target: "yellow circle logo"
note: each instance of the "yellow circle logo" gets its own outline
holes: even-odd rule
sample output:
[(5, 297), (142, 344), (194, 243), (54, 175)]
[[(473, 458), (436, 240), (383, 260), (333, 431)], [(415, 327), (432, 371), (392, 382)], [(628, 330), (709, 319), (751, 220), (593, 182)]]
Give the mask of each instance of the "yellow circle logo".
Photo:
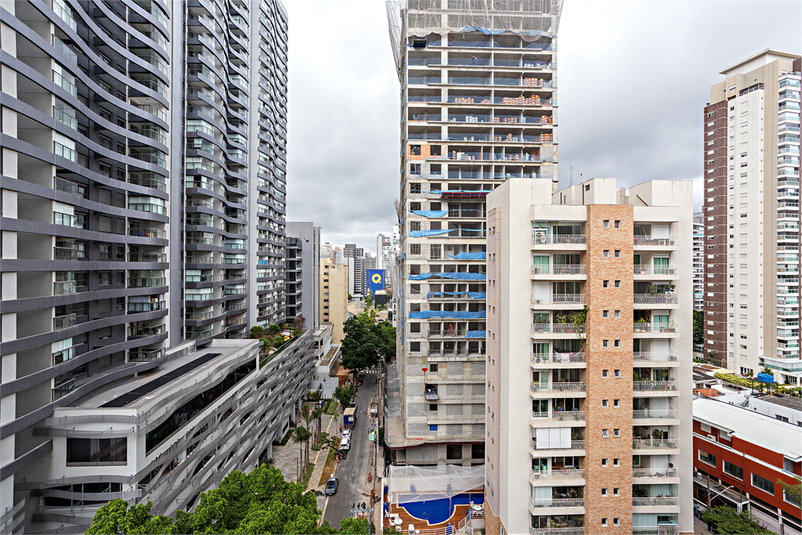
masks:
[(371, 279), (373, 283), (380, 283), (382, 279), (381, 275), (377, 273), (373, 274)]

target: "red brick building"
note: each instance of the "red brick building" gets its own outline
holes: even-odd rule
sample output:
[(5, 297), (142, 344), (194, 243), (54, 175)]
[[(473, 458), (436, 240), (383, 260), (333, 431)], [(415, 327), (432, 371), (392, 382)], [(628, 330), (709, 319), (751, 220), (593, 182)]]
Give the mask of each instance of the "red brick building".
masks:
[(739, 509), (748, 509), (760, 524), (776, 533), (795, 535), (802, 534), (802, 516), (799, 502), (795, 503), (783, 490), (778, 481), (795, 484), (794, 476), (802, 476), (802, 428), (737, 406), (707, 398), (698, 398), (693, 401), (694, 467), (694, 501), (703, 505), (726, 505)]

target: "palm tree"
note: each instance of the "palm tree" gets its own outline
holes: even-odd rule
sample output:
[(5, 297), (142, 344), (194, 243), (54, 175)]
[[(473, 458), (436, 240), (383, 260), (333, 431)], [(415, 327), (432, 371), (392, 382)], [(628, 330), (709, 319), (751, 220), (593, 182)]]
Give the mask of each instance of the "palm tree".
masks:
[[(309, 430), (310, 424), (314, 416), (308, 404), (302, 404), (301, 409), (301, 414), (306, 424), (306, 429), (311, 439), (311, 433)], [(307, 463), (309, 458), (309, 438), (307, 438), (306, 451)]]
[(324, 412), (324, 408), (317, 408), (312, 413), (312, 418), (317, 420), (317, 429), (316, 436), (315, 440), (319, 440), (321, 436), (322, 428), (322, 416)]
[[(301, 426), (296, 426), (293, 431), (291, 436), (294, 443), (300, 444), (301, 463), (305, 471), (307, 464), (306, 459), (304, 459), (304, 444), (306, 444), (308, 449), (308, 444), (311, 434), (308, 429)], [(307, 457), (308, 460), (308, 454)]]

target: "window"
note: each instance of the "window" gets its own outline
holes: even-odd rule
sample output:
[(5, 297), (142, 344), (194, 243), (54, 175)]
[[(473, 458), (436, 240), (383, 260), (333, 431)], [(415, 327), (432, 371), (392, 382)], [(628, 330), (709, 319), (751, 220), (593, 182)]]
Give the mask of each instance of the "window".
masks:
[(601, 464), (604, 468), (605, 467), (608, 465), (608, 460), (606, 458), (602, 458), (601, 460)]
[(604, 369), (602, 373), (602, 376), (603, 378), (607, 378), (609, 375), (609, 370), (605, 369)]
[(620, 458), (614, 458), (613, 465), (617, 467), (620, 466)]
[(705, 463), (715, 467), (716, 465), (716, 457), (702, 450), (699, 450), (699, 460)]
[(609, 258), (609, 250), (603, 250), (603, 257), (605, 258)]
[(429, 431), (437, 431), (438, 429), (438, 425), (436, 424), (430, 424), (429, 427)]
[(760, 489), (769, 494), (774, 495), (774, 482), (764, 478), (756, 474), (752, 473), (752, 486)]
[(609, 280), (603, 280), (603, 288), (608, 288), (609, 286)]
[(602, 429), (602, 437), (606, 437), (605, 438), (609, 437), (609, 430), (607, 429)]
[(603, 228), (609, 228), (609, 224), (611, 222), (608, 220), (603, 220)]
[(607, 408), (609, 403), (607, 399), (603, 399), (602, 402), (602, 406), (603, 408)]
[(438, 407), (438, 405), (436, 404), (430, 404), (429, 407), (429, 411), (437, 411)]
[(614, 408), (619, 408), (620, 406), (620, 399), (615, 399), (614, 402)]
[(619, 280), (615, 280), (615, 288), (620, 288), (621, 286), (621, 281)]
[(613, 521), (613, 525), (616, 526), (620, 526), (620, 519), (618, 518), (614, 518)]
[(439, 364), (437, 363), (430, 363), (429, 367), (429, 371), (432, 372), (438, 372), (439, 370)]
[[(614, 429), (613, 436), (616, 437), (620, 437), (620, 429)], [(617, 467), (617, 464), (616, 465)]]
[(618, 229), (621, 227), (621, 220), (615, 220), (614, 222), (614, 226), (617, 230)]
[(606, 527), (608, 524), (608, 519), (606, 518), (602, 518), (601, 521), (601, 525)]
[(619, 496), (620, 494), (620, 489), (618, 488), (614, 488), (613, 491), (613, 495), (615, 496)]
[(602, 488), (601, 491), (601, 495), (603, 496), (607, 496), (608, 494), (608, 489), (606, 488)]
[(603, 318), (605, 318), (605, 319), (609, 317), (609, 311), (607, 310), (603, 310)]
[(614, 341), (614, 347), (616, 348), (620, 348), (621, 345), (620, 344), (621, 341), (617, 339), (615, 340)]
[(615, 310), (614, 315), (615, 318), (619, 319), (621, 316), (621, 311), (619, 310)]
[(615, 369), (614, 372), (614, 376), (615, 378), (619, 378), (621, 377), (621, 373), (620, 369)]
[(615, 250), (614, 253), (614, 257), (617, 258), (621, 258), (621, 250)]
[(603, 342), (602, 347), (604, 348), (608, 348), (609, 346), (609, 340), (605, 339)]
[(125, 465), (127, 462), (127, 440), (124, 436), (123, 438), (101, 439), (93, 439), (67, 438), (67, 464), (76, 463), (88, 465)]
[(638, 455), (634, 455), (632, 456), (633, 462), (633, 467), (639, 467), (640, 465), (640, 456)]
[(738, 479), (743, 480), (743, 469), (740, 467), (731, 463), (726, 460), (723, 460), (723, 471), (728, 474)]
[(102, 271), (98, 273), (99, 286), (105, 286), (110, 285), (111, 281), (111, 272), (109, 271)]
[(447, 459), (452, 460), (461, 460), (463, 457), (462, 448), (462, 444), (447, 444)]

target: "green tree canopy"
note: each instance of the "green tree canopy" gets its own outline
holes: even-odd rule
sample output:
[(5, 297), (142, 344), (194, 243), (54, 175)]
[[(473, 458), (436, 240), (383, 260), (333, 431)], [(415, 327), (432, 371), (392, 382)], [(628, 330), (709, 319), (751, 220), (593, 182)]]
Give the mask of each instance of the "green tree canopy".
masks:
[(710, 509), (702, 514), (702, 520), (708, 523), (710, 528), (714, 533), (725, 534), (771, 534), (772, 532), (763, 528), (753, 520), (751, 514), (747, 511), (743, 511), (739, 514), (735, 509), (725, 506), (718, 506)]
[(334, 397), (343, 407), (347, 407), (356, 396), (356, 387), (349, 385), (344, 386), (335, 388)]
[(344, 327), (345, 337), (342, 342), (342, 366), (354, 372), (376, 365), (382, 359), (388, 359), (396, 354), (396, 330), (391, 323), (384, 321), (376, 321), (375, 313), (371, 311), (361, 313), (346, 320)]
[(695, 310), (693, 313), (693, 342), (694, 346), (703, 346), (704, 342), (703, 330), (704, 322), (704, 312)]
[(285, 481), (280, 471), (272, 466), (263, 465), (248, 474), (232, 471), (223, 481), (218, 488), (201, 494), (199, 503), (192, 513), (178, 511), (175, 522), (166, 516), (155, 516), (150, 513), (151, 503), (129, 507), (125, 501), (117, 499), (105, 505), (98, 510), (87, 533), (94, 534), (168, 534), (179, 533), (202, 534), (248, 534), (252, 533), (269, 534), (285, 534), (318, 533), (317, 523), (320, 516), (314, 493), (305, 493), (303, 485)]

